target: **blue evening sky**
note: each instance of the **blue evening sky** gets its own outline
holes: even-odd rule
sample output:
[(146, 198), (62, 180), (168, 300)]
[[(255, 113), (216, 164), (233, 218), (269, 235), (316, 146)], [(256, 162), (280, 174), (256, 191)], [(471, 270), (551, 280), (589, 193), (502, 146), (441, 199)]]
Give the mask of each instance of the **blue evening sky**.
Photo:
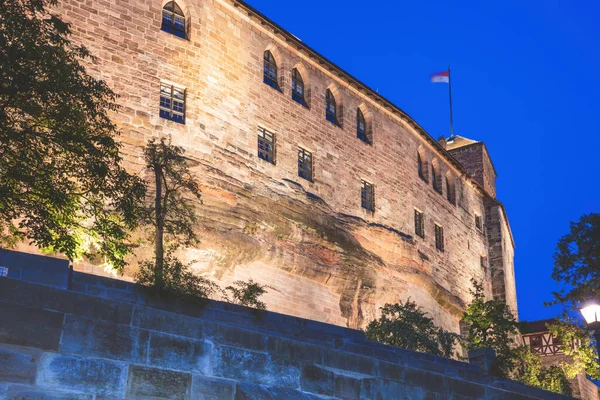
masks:
[(532, 320), (554, 316), (556, 312), (542, 305), (556, 287), (550, 276), (553, 264), (552, 255), (558, 239), (569, 230), (569, 221), (578, 219), (581, 214), (600, 210), (597, 160), (600, 156), (597, 148), (600, 131), (600, 26), (596, 17), (600, 14), (600, 3), (593, 0), (508, 0), (500, 2), (435, 0), (413, 1), (374, 0), (367, 2), (355, 0), (312, 0), (294, 1), (248, 0), (251, 5), (344, 69), (396, 104), (410, 115), (435, 138), (448, 134), (448, 106), (447, 85), (429, 83), (430, 74), (452, 67), (455, 130), (458, 135), (486, 142), (498, 172), (498, 198), (506, 205), (516, 243), (515, 267), (521, 319)]

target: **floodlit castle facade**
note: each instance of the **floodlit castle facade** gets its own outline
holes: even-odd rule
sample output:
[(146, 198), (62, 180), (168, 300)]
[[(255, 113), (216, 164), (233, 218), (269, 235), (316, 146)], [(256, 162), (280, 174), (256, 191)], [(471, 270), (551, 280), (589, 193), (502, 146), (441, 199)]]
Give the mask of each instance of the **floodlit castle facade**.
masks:
[(364, 327), (385, 303), (411, 298), (428, 311), (439, 325), (458, 332), (462, 313), (470, 298), (471, 277), (483, 282), (488, 295), (504, 299), (516, 314), (517, 309), (513, 261), (514, 244), (505, 210), (496, 197), (496, 173), (485, 144), (458, 137), (436, 142), (406, 113), (240, 0), (183, 0), (173, 1), (109, 0), (62, 0), (55, 10), (72, 26), (74, 42), (82, 43), (98, 58), (87, 66), (94, 75), (105, 80), (119, 96), (120, 110), (112, 115), (120, 130), (125, 161), (132, 172), (143, 170), (142, 149), (150, 138), (171, 135), (174, 144), (184, 147), (202, 191), (203, 203), (198, 205), (200, 246), (186, 249), (181, 256), (193, 262), (193, 270), (224, 285), (239, 279), (250, 279), (273, 287), (265, 297), (269, 310), (351, 327)]

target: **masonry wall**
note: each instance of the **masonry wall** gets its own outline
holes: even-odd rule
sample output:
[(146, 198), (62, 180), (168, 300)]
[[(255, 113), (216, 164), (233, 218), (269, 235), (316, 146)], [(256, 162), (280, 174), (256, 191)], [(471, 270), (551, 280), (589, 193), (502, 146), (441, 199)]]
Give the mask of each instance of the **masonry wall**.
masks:
[[(142, 148), (150, 138), (171, 135), (173, 143), (184, 147), (203, 191), (203, 204), (199, 205), (201, 246), (183, 250), (179, 256), (193, 263), (193, 271), (225, 285), (237, 279), (252, 279), (277, 288), (266, 296), (269, 309), (350, 327), (361, 327), (377, 316), (379, 306), (410, 297), (430, 312), (438, 325), (456, 331), (464, 308), (469, 299), (470, 278), (482, 279), (491, 295), (491, 277), (479, 260), (488, 250), (486, 237), (474, 228), (474, 212), (483, 215), (483, 193), (433, 144), (424, 138), (412, 120), (394, 114), (368, 92), (349, 85), (346, 78), (289, 42), (239, 3), (222, 0), (188, 0), (180, 2), (191, 24), (189, 41), (160, 30), (162, 2), (134, 0), (62, 0), (56, 10), (72, 25), (75, 41), (85, 44), (97, 58), (88, 68), (119, 94), (120, 111), (113, 116), (122, 132), (123, 153), (132, 172), (143, 171)], [(448, 172), (461, 180), (465, 207), (455, 206), (417, 176), (417, 149), (422, 148), (426, 162), (439, 162), (442, 177)], [(186, 124), (182, 125), (159, 118), (159, 90), (161, 80), (186, 87)], [(257, 158), (257, 132), (259, 125), (275, 133), (277, 142), (276, 166)], [(263, 52), (270, 48), (278, 62), (282, 92), (263, 84)], [(301, 69), (310, 107), (303, 107), (291, 99), (290, 78), (293, 66)], [(314, 183), (297, 176), (297, 150), (299, 145), (313, 153)], [(362, 106), (373, 128), (373, 145), (368, 145), (356, 138), (356, 107)], [(342, 110), (341, 128), (325, 121), (325, 89), (332, 89)], [(361, 178), (375, 184), (375, 213), (363, 211), (360, 202)], [(425, 212), (426, 239), (414, 237), (414, 207)], [(445, 252), (435, 250), (434, 223), (444, 226)], [(149, 247), (137, 249), (138, 260), (152, 257)], [(125, 275), (135, 273), (135, 258)]]
[[(366, 342), (363, 332), (269, 312), (262, 312), (217, 302), (196, 303), (172, 302), (142, 295), (134, 302), (97, 297), (54, 287), (0, 277), (0, 399), (216, 399), (220, 400), (329, 399), (488, 399), (559, 399), (566, 398), (513, 382), (495, 379), (482, 373), (478, 366)], [(90, 276), (89, 285), (96, 278), (116, 293), (123, 282)]]

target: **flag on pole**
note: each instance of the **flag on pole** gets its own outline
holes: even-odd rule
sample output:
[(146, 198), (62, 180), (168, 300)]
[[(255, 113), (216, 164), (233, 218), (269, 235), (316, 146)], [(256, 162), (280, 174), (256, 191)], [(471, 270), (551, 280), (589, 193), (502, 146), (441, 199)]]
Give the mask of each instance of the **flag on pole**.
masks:
[(450, 83), (449, 70), (447, 70), (442, 72), (436, 73), (431, 76), (431, 82), (434, 83)]

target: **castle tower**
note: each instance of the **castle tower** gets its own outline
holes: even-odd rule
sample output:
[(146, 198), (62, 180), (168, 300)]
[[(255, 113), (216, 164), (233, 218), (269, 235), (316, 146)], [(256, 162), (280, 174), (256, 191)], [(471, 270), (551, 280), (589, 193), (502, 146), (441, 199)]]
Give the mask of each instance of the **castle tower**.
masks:
[[(460, 162), (470, 175), (481, 187), (485, 193), (484, 200), (485, 216), (475, 216), (475, 218), (483, 218), (488, 245), (488, 264), (490, 269), (492, 289), (494, 298), (504, 300), (517, 317), (516, 289), (514, 283), (514, 242), (503, 204), (496, 199), (496, 182), (497, 174), (485, 143), (473, 140), (460, 136), (455, 136), (446, 141), (446, 149), (456, 160)], [(481, 226), (477, 220), (476, 225)]]

